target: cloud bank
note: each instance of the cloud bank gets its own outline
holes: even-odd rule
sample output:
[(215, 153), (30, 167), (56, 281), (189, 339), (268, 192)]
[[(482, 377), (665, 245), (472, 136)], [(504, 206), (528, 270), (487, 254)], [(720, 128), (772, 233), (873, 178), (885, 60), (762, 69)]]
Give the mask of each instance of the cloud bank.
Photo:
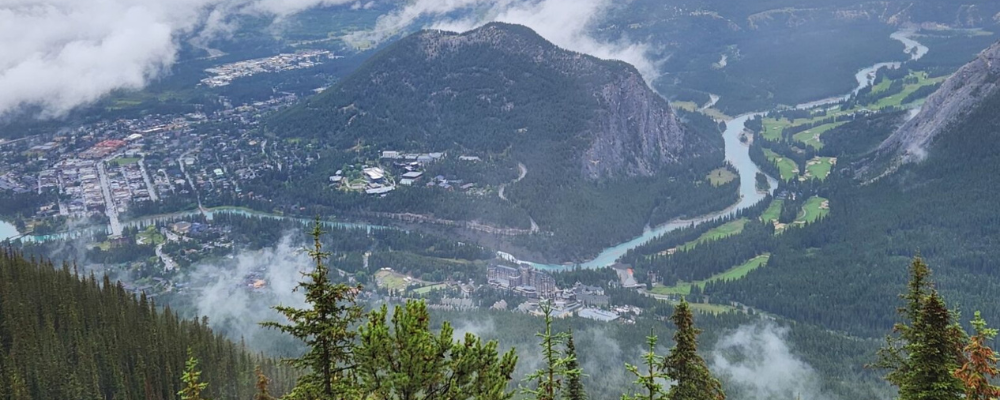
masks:
[(354, 33), (346, 40), (360, 46), (383, 41), (416, 25), (421, 25), (426, 28), (463, 32), (493, 21), (525, 25), (560, 47), (606, 59), (614, 59), (627, 62), (635, 66), (649, 83), (658, 77), (656, 63), (649, 56), (649, 47), (646, 43), (633, 42), (626, 38), (616, 41), (604, 41), (593, 36), (596, 26), (615, 4), (612, 0), (416, 0), (403, 7), (381, 16), (373, 29)]
[(28, 106), (40, 107), (42, 117), (60, 117), (79, 105), (90, 103), (113, 90), (141, 88), (150, 80), (163, 75), (176, 60), (180, 40), (185, 37), (204, 40), (234, 29), (232, 17), (239, 15), (260, 15), (281, 18), (315, 6), (328, 6), (352, 3), (356, 0), (4, 0), (0, 5), (0, 68), (0, 117)]
[(720, 339), (714, 348), (710, 358), (711, 370), (744, 393), (744, 398), (756, 400), (765, 400), (781, 398), (809, 400), (825, 400), (830, 398), (821, 391), (819, 376), (812, 367), (792, 353), (786, 341), (787, 328), (780, 328), (770, 322), (752, 325), (745, 325)]

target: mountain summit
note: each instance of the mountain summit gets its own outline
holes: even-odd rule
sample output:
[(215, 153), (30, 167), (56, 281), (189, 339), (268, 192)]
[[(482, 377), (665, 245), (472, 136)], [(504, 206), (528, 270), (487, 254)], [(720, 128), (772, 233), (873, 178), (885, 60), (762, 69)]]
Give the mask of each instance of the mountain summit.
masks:
[(551, 167), (590, 180), (620, 177), (652, 176), (668, 165), (679, 165), (695, 157), (721, 152), (722, 141), (717, 132), (698, 132), (681, 124), (666, 100), (651, 90), (635, 68), (625, 62), (604, 60), (556, 47), (525, 26), (492, 23), (462, 34), (439, 31), (420, 31), (388, 46), (336, 86), (273, 119), (268, 128), (279, 135), (320, 139), (346, 149), (360, 142), (383, 149), (437, 151), (454, 150), (513, 155), (530, 167)]

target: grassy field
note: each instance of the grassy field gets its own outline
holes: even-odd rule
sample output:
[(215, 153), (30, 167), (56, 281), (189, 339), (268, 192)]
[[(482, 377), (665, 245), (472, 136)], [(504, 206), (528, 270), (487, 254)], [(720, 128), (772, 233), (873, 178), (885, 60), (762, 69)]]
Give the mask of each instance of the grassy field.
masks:
[(817, 196), (814, 196), (806, 200), (798, 217), (794, 222), (799, 224), (810, 223), (828, 215), (829, 211), (829, 203), (828, 199)]
[(166, 238), (156, 230), (155, 226), (149, 226), (144, 230), (138, 233), (137, 238), (137, 242), (141, 242), (143, 244), (147, 244), (158, 245), (165, 242)]
[(409, 282), (407, 282), (405, 275), (393, 271), (379, 270), (375, 275), (377, 286), (381, 288), (385, 288), (396, 291), (403, 291), (409, 286)]
[(134, 157), (121, 157), (113, 160), (109, 161), (109, 165), (110, 164), (117, 166), (127, 165), (136, 163), (141, 159)]
[(727, 281), (740, 279), (744, 277), (750, 272), (766, 264), (770, 257), (770, 253), (765, 253), (749, 260), (724, 272), (712, 276), (704, 280), (692, 282), (680, 282), (676, 285), (668, 287), (664, 286), (654, 286), (649, 292), (660, 295), (689, 295), (693, 286), (697, 286), (702, 289), (707, 283), (721, 281)]
[(714, 304), (704, 303), (689, 303), (690, 308), (695, 311), (705, 314), (710, 314), (715, 315), (732, 312), (736, 312), (741, 311), (734, 307), (727, 305)]
[(695, 112), (700, 107), (695, 102), (689, 101), (671, 101), (670, 104), (674, 109), (680, 109), (691, 112)]
[(806, 167), (807, 173), (807, 179), (814, 179), (825, 180), (831, 171), (836, 162), (836, 157), (816, 157), (808, 162)]
[(793, 139), (810, 146), (817, 150), (821, 149), (823, 146), (821, 139), (822, 134), (830, 130), (845, 124), (848, 121), (841, 121), (822, 125), (794, 134)]
[(780, 155), (769, 149), (764, 148), (764, 152), (769, 161), (775, 162), (776, 160), (780, 174), (780, 178), (784, 181), (789, 181), (794, 178), (799, 174), (798, 167), (795, 162)]
[(426, 286), (413, 290), (414, 293), (420, 295), (426, 295), (432, 291), (447, 288), (447, 284), (436, 284), (434, 285)]
[(944, 76), (933, 78), (928, 78), (926, 72), (918, 71), (910, 74), (911, 77), (916, 77), (918, 82), (905, 85), (901, 93), (890, 96), (884, 97), (874, 104), (872, 108), (879, 109), (887, 107), (897, 107), (902, 105), (902, 100), (909, 95), (924, 86), (933, 85), (943, 81), (948, 77)]
[(738, 176), (728, 169), (724, 168), (717, 168), (709, 173), (707, 177), (710, 183), (714, 186), (719, 186), (731, 182)]
[(783, 200), (773, 200), (766, 210), (761, 214), (760, 220), (764, 222), (771, 222), (776, 220), (779, 218), (781, 210), (783, 204)]
[(729, 236), (738, 234), (742, 232), (748, 220), (747, 218), (742, 218), (732, 221), (731, 221), (707, 231), (698, 238), (682, 245), (677, 248), (679, 250), (687, 251), (702, 243), (721, 239)]

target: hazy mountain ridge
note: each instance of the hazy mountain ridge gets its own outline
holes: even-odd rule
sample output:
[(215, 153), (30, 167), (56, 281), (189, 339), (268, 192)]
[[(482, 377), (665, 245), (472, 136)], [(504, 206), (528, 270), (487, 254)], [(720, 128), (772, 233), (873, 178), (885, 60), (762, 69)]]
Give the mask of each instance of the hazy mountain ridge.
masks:
[(697, 132), (683, 127), (665, 99), (651, 90), (635, 68), (623, 62), (602, 60), (556, 47), (524, 26), (493, 23), (463, 34), (423, 30), (388, 47), (337, 86), (278, 117), (269, 128), (284, 136), (331, 136), (335, 145), (349, 147), (358, 140), (392, 149), (435, 150), (459, 149), (490, 153), (504, 152), (513, 146), (515, 152), (531, 153), (524, 161), (531, 168), (531, 157), (553, 157), (538, 151), (558, 152), (564, 168), (579, 169), (581, 176), (592, 179), (626, 176), (651, 176), (665, 166), (721, 150), (721, 139), (712, 133)]

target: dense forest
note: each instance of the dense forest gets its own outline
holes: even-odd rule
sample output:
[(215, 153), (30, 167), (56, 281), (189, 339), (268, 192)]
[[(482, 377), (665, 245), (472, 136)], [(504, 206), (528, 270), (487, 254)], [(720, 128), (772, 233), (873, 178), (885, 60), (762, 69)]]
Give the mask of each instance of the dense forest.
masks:
[(144, 295), (137, 298), (115, 282), (90, 276), (79, 276), (71, 265), (56, 266), (50, 263), (24, 258), (14, 250), (4, 249), (0, 255), (0, 399), (172, 399), (181, 388), (180, 376), (189, 352), (200, 359), (204, 379), (212, 382), (204, 392), (206, 396), (222, 399), (248, 399), (255, 391), (257, 367), (273, 379), (273, 393), (288, 393), (298, 373), (223, 337), (209, 330), (207, 321), (182, 319), (169, 308), (160, 308)]

